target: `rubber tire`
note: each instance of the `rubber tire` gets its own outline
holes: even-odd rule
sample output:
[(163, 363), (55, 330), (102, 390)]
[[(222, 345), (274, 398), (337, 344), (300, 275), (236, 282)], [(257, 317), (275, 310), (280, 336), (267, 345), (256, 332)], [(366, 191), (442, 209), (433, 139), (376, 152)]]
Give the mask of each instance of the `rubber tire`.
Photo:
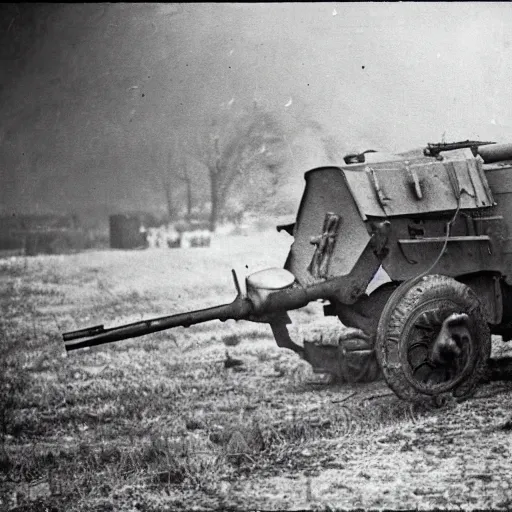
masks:
[[(459, 401), (470, 397), (485, 374), (491, 350), (491, 334), (478, 297), (469, 287), (449, 277), (441, 275), (429, 275), (419, 279), (415, 279), (404, 282), (393, 292), (383, 310), (378, 326), (375, 348), (378, 361), (385, 379), (391, 389), (402, 399), (413, 402), (423, 402), (430, 399), (437, 403), (442, 403), (451, 397)], [(469, 362), (469, 373), (463, 380), (444, 392), (434, 395), (421, 392), (409, 380), (401, 362), (408, 342), (404, 337), (404, 330), (411, 315), (428, 302), (433, 300), (447, 300), (456, 304), (461, 311), (469, 314), (473, 327), (472, 331), (475, 349), (472, 358)]]

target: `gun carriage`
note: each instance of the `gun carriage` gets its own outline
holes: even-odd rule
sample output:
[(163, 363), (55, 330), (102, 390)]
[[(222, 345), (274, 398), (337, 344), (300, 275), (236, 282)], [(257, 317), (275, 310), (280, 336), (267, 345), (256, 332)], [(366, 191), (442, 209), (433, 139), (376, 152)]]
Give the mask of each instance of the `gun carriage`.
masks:
[[(354, 381), (369, 380), (382, 373), (390, 388), (401, 398), (412, 401), (450, 396), (461, 399), (471, 395), (483, 375), (490, 356), (492, 334), (502, 335), (505, 341), (512, 339), (512, 193), (512, 144), (466, 141), (452, 144), (429, 144), (422, 152), (387, 155), (372, 151), (345, 157), (344, 165), (316, 168), (305, 173), (306, 185), (295, 223), (278, 227), (294, 237), (284, 267), (260, 271), (246, 277), (246, 292), (242, 291), (233, 271), (237, 295), (233, 302), (207, 309), (158, 318), (107, 329), (102, 325), (65, 333), (63, 337), (68, 351), (126, 339), (179, 326), (188, 326), (208, 321), (233, 319), (269, 323), (278, 346), (292, 350), (312, 364), (315, 371), (329, 373)], [(304, 342), (302, 346), (294, 342), (287, 328), (291, 322), (288, 312), (318, 300), (324, 301), (324, 315), (338, 317), (343, 325), (357, 329), (357, 340), (340, 337), (336, 343)], [(388, 275), (387, 283), (375, 283), (378, 273)]]

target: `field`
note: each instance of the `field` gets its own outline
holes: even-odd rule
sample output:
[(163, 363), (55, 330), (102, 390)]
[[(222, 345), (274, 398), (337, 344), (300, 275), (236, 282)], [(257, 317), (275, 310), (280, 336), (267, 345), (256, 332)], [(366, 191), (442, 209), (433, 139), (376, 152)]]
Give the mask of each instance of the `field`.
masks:
[[(0, 378), (0, 510), (132, 511), (246, 509), (278, 510), (356, 508), (430, 509), (435, 508), (512, 508), (511, 383), (496, 382), (482, 385), (474, 398), (463, 403), (450, 403), (439, 409), (409, 405), (393, 395), (383, 382), (353, 386), (330, 385), (294, 354), (276, 347), (268, 326), (244, 322), (214, 322), (66, 354), (61, 339), (61, 332), (104, 322), (106, 326), (230, 302), (236, 295), (229, 270), (234, 267), (240, 276), (271, 266), (282, 266), (291, 238), (283, 233), (264, 232), (245, 236), (217, 236), (209, 248), (132, 251), (101, 251), (62, 256), (11, 257), (0, 260), (1, 339)], [(313, 304), (291, 315), (296, 323), (304, 323), (322, 314), (320, 304)], [(227, 353), (244, 364), (226, 368)], [(506, 353), (506, 345), (498, 343), (496, 350)]]

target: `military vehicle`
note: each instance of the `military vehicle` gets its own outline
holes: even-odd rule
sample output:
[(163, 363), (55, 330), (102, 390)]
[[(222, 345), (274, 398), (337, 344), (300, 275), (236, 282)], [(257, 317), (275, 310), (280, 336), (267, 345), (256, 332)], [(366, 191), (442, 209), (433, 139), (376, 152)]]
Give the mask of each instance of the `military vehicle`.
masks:
[[(259, 271), (246, 277), (243, 292), (233, 271), (237, 295), (233, 302), (207, 309), (158, 318), (106, 329), (101, 325), (63, 334), (67, 351), (144, 335), (178, 326), (187, 326), (217, 319), (223, 321), (230, 319), (269, 323), (278, 347), (290, 349), (309, 362), (317, 372), (330, 373), (353, 381), (373, 379), (380, 371), (392, 390), (401, 398), (412, 401), (425, 400), (464, 399), (473, 393), (484, 373), (490, 356), (492, 334), (501, 335), (506, 342), (512, 338), (512, 195), (512, 145), (474, 141), (428, 144), (424, 150), (394, 155), (370, 151), (344, 157), (344, 165), (316, 168), (305, 173), (306, 185), (295, 223), (278, 227), (294, 237), (284, 267)], [(293, 341), (288, 328), (291, 321), (287, 312), (305, 306), (312, 301), (323, 301), (325, 316), (359, 334), (347, 337), (341, 329), (337, 334), (305, 340), (300, 344)], [(387, 282), (375, 282), (375, 275), (387, 275)]]

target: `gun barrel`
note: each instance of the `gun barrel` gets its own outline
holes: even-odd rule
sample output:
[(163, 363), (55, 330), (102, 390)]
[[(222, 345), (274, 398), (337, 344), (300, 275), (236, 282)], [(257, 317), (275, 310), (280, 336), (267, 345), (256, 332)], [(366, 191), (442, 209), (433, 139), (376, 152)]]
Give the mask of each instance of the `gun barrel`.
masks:
[(63, 333), (63, 339), (65, 342), (80, 338), (85, 338), (83, 337), (92, 336), (104, 332), (105, 330), (103, 325), (95, 326), (65, 333)]
[(490, 163), (512, 159), (512, 143), (505, 143), (501, 144), (496, 144), (480, 146), (479, 145), (477, 153), (481, 156), (485, 163)]
[(438, 157), (441, 152), (467, 148), (470, 148), (475, 156), (476, 156), (478, 150), (481, 146), (490, 145), (494, 145), (496, 142), (487, 141), (483, 141), (465, 140), (465, 141), (445, 143), (428, 143), (426, 147), (423, 152), (425, 156), (432, 157)]
[(250, 302), (246, 299), (238, 297), (231, 303), (206, 309), (141, 321), (117, 327), (106, 329), (101, 325), (64, 333), (63, 338), (67, 351), (90, 347), (140, 336), (180, 326), (188, 327), (188, 326), (216, 319), (223, 321), (230, 319), (241, 319), (249, 315), (252, 308)]

